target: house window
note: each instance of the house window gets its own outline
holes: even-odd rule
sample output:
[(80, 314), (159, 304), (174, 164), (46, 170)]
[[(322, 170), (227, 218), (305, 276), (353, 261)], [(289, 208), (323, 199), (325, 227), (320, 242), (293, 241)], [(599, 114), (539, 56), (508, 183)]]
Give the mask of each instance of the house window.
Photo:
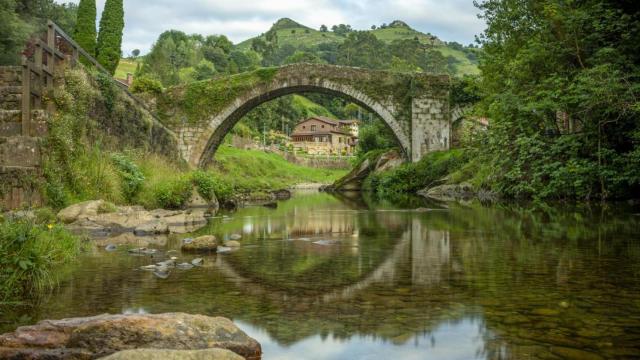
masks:
[(311, 131), (316, 131), (316, 127), (318, 126), (314, 125), (311, 125)]
[(322, 125), (321, 124), (321, 128), (324, 128), (326, 126)]
[(302, 128), (305, 129), (307, 127), (303, 125)]

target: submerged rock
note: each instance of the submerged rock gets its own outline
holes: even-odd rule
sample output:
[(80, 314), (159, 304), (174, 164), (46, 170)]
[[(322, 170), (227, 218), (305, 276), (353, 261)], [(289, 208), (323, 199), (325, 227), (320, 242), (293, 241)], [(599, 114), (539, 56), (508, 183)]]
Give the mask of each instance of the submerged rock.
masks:
[(201, 266), (203, 264), (204, 260), (201, 258), (196, 258), (191, 261), (191, 264), (195, 266)]
[(187, 252), (215, 252), (217, 249), (217, 244), (216, 237), (212, 235), (204, 235), (206, 236), (201, 236), (194, 239), (191, 242), (185, 243), (184, 240), (182, 245), (181, 250)]
[(225, 246), (231, 248), (237, 248), (241, 247), (241, 243), (237, 241), (233, 240), (232, 240), (224, 243)]
[(186, 270), (191, 269), (195, 266), (190, 263), (181, 263), (176, 265), (177, 268)]
[(105, 250), (110, 252), (115, 251), (117, 250), (117, 246), (113, 244), (110, 244), (105, 247)]
[(127, 350), (116, 353), (101, 359), (104, 360), (154, 360), (158, 359), (169, 360), (244, 360), (244, 358), (231, 351), (223, 349), (187, 350), (172, 350), (140, 349), (135, 350)]
[(335, 245), (340, 243), (339, 241), (335, 240), (319, 240), (314, 242), (313, 243), (313, 244), (325, 246), (331, 245)]
[(260, 344), (241, 330), (227, 318), (179, 313), (158, 314), (100, 315), (92, 317), (57, 320), (44, 320), (33, 326), (24, 326), (11, 333), (0, 335), (0, 358), (27, 359), (86, 359), (103, 357), (123, 350), (144, 349), (195, 350), (217, 348), (229, 350), (247, 359), (259, 359), (261, 355)]
[(239, 234), (233, 234), (229, 236), (230, 240), (239, 240), (243, 237)]
[(438, 200), (447, 201), (453, 201), (459, 199), (470, 199), (477, 193), (471, 184), (465, 183), (459, 184), (448, 184), (436, 186), (418, 191), (418, 194), (426, 197)]

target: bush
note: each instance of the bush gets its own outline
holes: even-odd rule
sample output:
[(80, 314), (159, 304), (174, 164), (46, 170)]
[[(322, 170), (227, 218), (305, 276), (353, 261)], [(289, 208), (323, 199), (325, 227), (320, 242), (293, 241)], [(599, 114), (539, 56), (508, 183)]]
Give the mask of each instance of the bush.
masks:
[(143, 75), (135, 78), (131, 87), (130, 88), (131, 93), (145, 93), (155, 95), (159, 95), (163, 93), (163, 88), (161, 82), (151, 77)]
[[(80, 240), (67, 231), (64, 227), (50, 223), (42, 223), (21, 219), (14, 220), (10, 219), (0, 223), (0, 302), (7, 302), (26, 295), (32, 295), (52, 287), (57, 283), (60, 266), (72, 260), (79, 250), (80, 246)], [(37, 218), (46, 219), (50, 217), (42, 212)]]
[(187, 177), (182, 177), (180, 178), (157, 184), (154, 189), (154, 195), (156, 206), (167, 209), (178, 209), (184, 207), (192, 194), (193, 187), (191, 179)]
[(121, 154), (113, 154), (111, 158), (117, 169), (122, 180), (122, 189), (125, 199), (129, 202), (133, 201), (142, 188), (145, 178), (138, 166), (130, 159), (126, 156)]
[(392, 170), (380, 173), (370, 175), (366, 180), (364, 184), (364, 189), (375, 193), (382, 196), (388, 195), (407, 194), (412, 194), (426, 187), (435, 185), (439, 181), (443, 179), (448, 175), (462, 167), (468, 161), (463, 151), (459, 150), (448, 150), (450, 151), (435, 152), (427, 154), (418, 163), (406, 163)]

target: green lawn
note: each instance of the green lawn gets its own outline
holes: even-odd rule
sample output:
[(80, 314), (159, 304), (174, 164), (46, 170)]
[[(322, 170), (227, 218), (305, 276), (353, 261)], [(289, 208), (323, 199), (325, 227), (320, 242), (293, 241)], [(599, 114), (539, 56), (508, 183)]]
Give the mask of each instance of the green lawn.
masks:
[(310, 168), (290, 163), (279, 155), (256, 150), (245, 150), (236, 148), (223, 144), (216, 153), (214, 158), (216, 162), (211, 172), (219, 176), (238, 190), (255, 191), (263, 191), (287, 187), (301, 183), (323, 183), (328, 184), (345, 175), (348, 170), (337, 170)]
[(126, 79), (127, 73), (129, 73), (134, 74), (136, 70), (137, 66), (137, 65), (140, 60), (136, 60), (124, 59), (125, 58), (121, 59), (119, 63), (114, 76), (121, 79)]

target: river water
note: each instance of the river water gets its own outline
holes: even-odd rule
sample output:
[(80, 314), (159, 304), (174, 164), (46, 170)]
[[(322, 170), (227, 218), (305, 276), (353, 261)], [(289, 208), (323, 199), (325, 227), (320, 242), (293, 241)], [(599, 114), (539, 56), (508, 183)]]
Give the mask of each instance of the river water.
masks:
[[(279, 202), (277, 208), (251, 207), (213, 217), (209, 225), (193, 234), (140, 240), (138, 245), (158, 248), (162, 257), (169, 250), (179, 250), (182, 237), (209, 234), (225, 239), (236, 233), (242, 235), (242, 249), (205, 257), (205, 266), (188, 270), (175, 270), (164, 280), (138, 268), (159, 261), (159, 257), (132, 256), (122, 247), (113, 253), (94, 246), (80, 257), (63, 283), (37, 306), (21, 315), (21, 322), (110, 313), (156, 313), (177, 311), (229, 317), (263, 345), (264, 359), (597, 359), (640, 358), (640, 210), (624, 206), (594, 207), (432, 204), (412, 198), (403, 206), (315, 193)], [(190, 261), (194, 256), (177, 254), (181, 260)], [(6, 332), (14, 325), (4, 323)]]

